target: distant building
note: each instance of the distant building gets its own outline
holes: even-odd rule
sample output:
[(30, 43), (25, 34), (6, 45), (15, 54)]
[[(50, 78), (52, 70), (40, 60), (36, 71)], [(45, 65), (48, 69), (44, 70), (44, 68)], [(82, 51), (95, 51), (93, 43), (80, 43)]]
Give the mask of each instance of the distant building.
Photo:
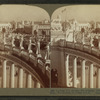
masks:
[(28, 27), (32, 26), (34, 23), (31, 21), (19, 21), (21, 22), (16, 22), (16, 28), (24, 28), (25, 26)]
[(65, 32), (66, 30), (71, 28), (71, 26), (68, 20), (67, 20), (63, 22), (62, 23), (62, 31)]
[(72, 20), (68, 20), (62, 23), (63, 28), (63, 32), (66, 33), (66, 41), (68, 41), (73, 42), (75, 39), (74, 35), (75, 37), (75, 32), (79, 32), (83, 30), (82, 29), (86, 30), (87, 32), (88, 28), (89, 30), (91, 26), (90, 23), (82, 23), (78, 22), (74, 19), (70, 19)]
[(90, 28), (90, 24), (88, 23), (78, 23), (78, 26), (76, 30), (82, 31), (81, 30), (83, 27), (85, 30)]
[(71, 28), (69, 29), (77, 31), (81, 31), (82, 28), (86, 29), (85, 30), (90, 28), (91, 24), (90, 26), (90, 23), (86, 22), (88, 23), (82, 23), (78, 22), (74, 19), (70, 20), (69, 19), (70, 26)]
[(57, 16), (57, 18), (52, 20), (51, 23), (51, 31), (62, 31), (61, 16), (59, 16), (61, 15)]
[(70, 28), (68, 29), (72, 30), (76, 30), (78, 26), (78, 22), (74, 19), (72, 19), (68, 21), (70, 25)]
[(13, 27), (12, 26), (10, 23), (0, 23), (0, 33), (4, 28), (6, 32), (8, 30)]
[(41, 38), (44, 36), (46, 39), (46, 41), (50, 41), (50, 22), (48, 20), (44, 20), (41, 22), (34, 22), (33, 30), (34, 29), (33, 31), (37, 30), (36, 31), (38, 32), (38, 36)]

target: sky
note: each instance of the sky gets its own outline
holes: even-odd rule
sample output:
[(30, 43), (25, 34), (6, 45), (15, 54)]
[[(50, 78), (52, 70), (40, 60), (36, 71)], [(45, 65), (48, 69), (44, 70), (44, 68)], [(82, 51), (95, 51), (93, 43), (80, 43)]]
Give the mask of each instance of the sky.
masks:
[(5, 22), (14, 21), (12, 20), (17, 21), (25, 20), (36, 21), (40, 21), (45, 19), (50, 20), (50, 18), (47, 12), (43, 9), (35, 6), (23, 5), (0, 5), (0, 22)]
[(56, 9), (52, 15), (51, 19), (57, 18), (57, 15), (61, 15), (61, 19), (63, 20), (67, 19), (66, 20), (72, 19), (76, 19), (76, 20), (81, 22), (96, 21), (100, 21), (100, 5), (73, 5), (71, 6), (65, 6), (57, 9), (57, 11)]

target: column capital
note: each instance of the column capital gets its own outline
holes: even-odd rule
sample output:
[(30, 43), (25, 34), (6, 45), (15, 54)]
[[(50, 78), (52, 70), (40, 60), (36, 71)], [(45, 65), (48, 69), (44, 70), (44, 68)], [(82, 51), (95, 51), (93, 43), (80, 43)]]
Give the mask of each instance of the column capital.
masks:
[(70, 54), (66, 54), (65, 57), (70, 56)]
[(9, 60), (6, 59), (4, 59), (2, 60), (7, 62)]
[(91, 65), (93, 64), (93, 66), (96, 65), (95, 63), (87, 60), (90, 66)]
[(73, 59), (78, 59), (80, 57), (76, 56), (73, 56)]
[(10, 65), (14, 64), (15, 65), (17, 64), (13, 63), (15, 62), (9, 61)]

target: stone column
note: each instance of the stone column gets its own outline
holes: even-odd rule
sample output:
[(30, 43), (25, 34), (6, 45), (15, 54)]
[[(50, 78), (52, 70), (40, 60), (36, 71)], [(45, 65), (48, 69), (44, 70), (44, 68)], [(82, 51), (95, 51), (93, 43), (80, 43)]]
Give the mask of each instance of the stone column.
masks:
[(15, 66), (16, 65), (12, 64), (11, 69), (11, 88), (14, 88), (14, 78), (15, 70)]
[(89, 69), (90, 73), (88, 74), (90, 74), (89, 79), (90, 77), (90, 81), (89, 84), (90, 88), (93, 88), (93, 64), (90, 64), (90, 71)]
[(19, 88), (23, 88), (23, 70), (24, 69), (20, 68), (19, 73)]
[(36, 83), (36, 88), (41, 88), (41, 86), (39, 82)]
[(97, 88), (100, 88), (100, 68), (98, 68), (97, 75)]
[(28, 74), (28, 79), (27, 83), (28, 81), (27, 85), (29, 86), (26, 87), (31, 88), (32, 84), (32, 78), (31, 74)]
[(3, 88), (6, 88), (6, 80), (7, 82), (6, 75), (6, 68), (7, 60), (4, 60), (3, 63)]
[(35, 88), (35, 81), (36, 80), (32, 79), (32, 88)]
[(66, 70), (65, 69), (66, 73), (66, 86), (68, 86), (69, 82), (69, 55), (67, 55), (66, 58), (65, 64), (65, 68)]
[(81, 85), (82, 83), (82, 88), (85, 88), (85, 65), (86, 61), (84, 59), (82, 62), (82, 80)]
[(77, 85), (77, 58), (75, 56), (74, 60), (73, 73), (73, 87), (75, 87), (76, 89)]

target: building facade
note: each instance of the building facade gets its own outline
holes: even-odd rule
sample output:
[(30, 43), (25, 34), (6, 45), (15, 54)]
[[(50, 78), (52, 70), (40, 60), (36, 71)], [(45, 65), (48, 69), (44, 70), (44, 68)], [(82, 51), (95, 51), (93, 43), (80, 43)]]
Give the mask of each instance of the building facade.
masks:
[(61, 16), (59, 16), (61, 15), (57, 16), (57, 18), (52, 20), (51, 23), (51, 31), (62, 31)]
[(10, 23), (0, 23), (0, 33), (4, 28), (6, 32), (8, 30), (13, 27), (12, 26)]

